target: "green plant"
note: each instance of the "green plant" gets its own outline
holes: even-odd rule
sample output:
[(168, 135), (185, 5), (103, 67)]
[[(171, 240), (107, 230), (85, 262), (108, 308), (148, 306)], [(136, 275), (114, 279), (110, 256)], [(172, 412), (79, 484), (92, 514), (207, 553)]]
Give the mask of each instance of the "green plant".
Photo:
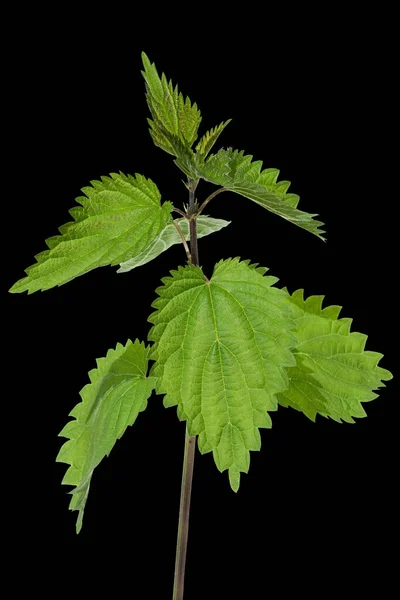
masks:
[[(201, 119), (198, 107), (185, 97), (143, 56), (146, 95), (151, 114), (150, 132), (155, 144), (173, 156), (175, 163), (187, 177), (188, 204), (179, 209), (170, 202), (163, 202), (155, 184), (141, 175), (112, 174), (90, 183), (71, 211), (72, 221), (60, 227), (60, 235), (47, 239), (48, 249), (36, 256), (37, 263), (27, 269), (27, 276), (16, 283), (9, 291), (31, 293), (60, 285), (99, 266), (119, 265), (122, 273), (151, 261), (173, 244), (182, 242), (188, 262), (163, 280), (150, 318), (149, 346), (137, 341), (119, 345), (97, 361), (97, 368), (89, 372), (90, 382), (81, 392), (82, 401), (70, 413), (73, 418), (59, 434), (69, 439), (62, 447), (56, 460), (70, 465), (62, 483), (74, 486), (70, 508), (78, 511), (77, 532), (81, 527), (93, 470), (145, 407), (153, 389), (164, 396), (164, 406), (177, 406), (178, 417), (187, 423), (177, 550), (174, 598), (182, 598), (192, 475), (196, 435), (201, 453), (212, 452), (219, 471), (227, 470), (232, 490), (238, 491), (241, 473), (249, 470), (250, 450), (260, 450), (260, 428), (272, 427), (269, 412), (281, 405), (300, 410), (314, 421), (317, 414), (342, 422), (366, 415), (361, 404), (376, 397), (375, 392), (392, 374), (378, 366), (381, 354), (364, 350), (366, 335), (350, 332), (351, 319), (339, 319), (340, 306), (322, 307), (323, 296), (304, 298), (301, 290), (291, 294), (274, 286), (278, 279), (265, 274), (267, 269), (237, 258), (218, 261), (209, 280), (199, 265), (197, 239), (226, 227), (230, 222), (203, 215), (206, 205), (221, 192), (235, 192), (323, 239), (320, 220), (298, 209), (299, 196), (288, 192), (289, 181), (278, 181), (277, 169), (262, 169), (262, 162), (231, 148), (210, 152), (229, 120), (205, 133), (193, 149)], [(200, 204), (195, 193), (201, 179), (220, 186)], [(148, 361), (153, 362), (148, 376)], [(180, 216), (173, 220), (172, 211)]]

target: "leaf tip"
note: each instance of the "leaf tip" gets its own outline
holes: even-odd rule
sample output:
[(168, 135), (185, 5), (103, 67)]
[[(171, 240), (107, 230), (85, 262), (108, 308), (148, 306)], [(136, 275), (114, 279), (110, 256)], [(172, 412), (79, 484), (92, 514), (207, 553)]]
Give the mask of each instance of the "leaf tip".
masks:
[(79, 513), (76, 524), (76, 533), (77, 535), (81, 532), (83, 519), (83, 511), (79, 510)]
[(240, 486), (240, 472), (238, 468), (234, 466), (235, 467), (230, 467), (228, 472), (230, 485), (232, 490), (236, 493), (237, 493)]
[(17, 284), (19, 284), (19, 281), (18, 281), (12, 285), (9, 289), (8, 292), (13, 294), (21, 292), (21, 290), (17, 288), (21, 287)]
[(141, 53), (141, 56), (142, 62), (145, 68), (146, 68), (146, 66), (151, 64), (150, 61), (150, 60), (147, 55), (143, 50)]

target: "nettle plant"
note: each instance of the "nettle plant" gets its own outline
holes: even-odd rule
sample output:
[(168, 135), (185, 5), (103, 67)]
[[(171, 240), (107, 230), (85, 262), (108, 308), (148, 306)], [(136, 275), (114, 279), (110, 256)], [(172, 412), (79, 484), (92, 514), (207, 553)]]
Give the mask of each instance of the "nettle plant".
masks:
[[(143, 54), (147, 102), (151, 113), (150, 132), (155, 144), (174, 157), (174, 162), (187, 177), (188, 203), (177, 209), (170, 201), (162, 203), (158, 186), (142, 175), (113, 174), (91, 182), (70, 212), (74, 220), (59, 228), (61, 234), (47, 239), (48, 249), (35, 257), (37, 262), (26, 270), (27, 275), (11, 288), (11, 292), (46, 290), (65, 283), (99, 266), (120, 265), (118, 272), (127, 272), (150, 261), (175, 244), (182, 243), (188, 261), (162, 280), (148, 320), (153, 325), (148, 335), (149, 346), (137, 340), (118, 345), (97, 361), (97, 368), (89, 372), (90, 383), (80, 392), (82, 400), (70, 413), (73, 418), (59, 434), (69, 440), (62, 446), (56, 460), (70, 465), (62, 483), (74, 486), (70, 508), (78, 511), (77, 533), (81, 527), (93, 471), (146, 406), (152, 391), (164, 395), (165, 407), (177, 406), (178, 419), (187, 421), (174, 588), (174, 598), (182, 598), (192, 475), (196, 435), (201, 454), (212, 452), (218, 470), (228, 471), (230, 486), (237, 493), (241, 474), (249, 471), (250, 451), (261, 450), (260, 428), (271, 428), (270, 413), (280, 405), (298, 410), (314, 421), (317, 414), (342, 422), (354, 422), (353, 418), (366, 416), (361, 403), (377, 398), (375, 391), (392, 375), (377, 364), (383, 355), (364, 350), (367, 335), (350, 331), (351, 318), (339, 318), (340, 306), (322, 307), (323, 296), (304, 297), (302, 289), (291, 294), (275, 286), (277, 278), (266, 275), (267, 269), (236, 257), (218, 261), (209, 280), (200, 266), (197, 239), (218, 231), (230, 222), (202, 214), (209, 202), (222, 192), (235, 192), (322, 239), (321, 221), (298, 209), (299, 195), (288, 193), (289, 181), (278, 181), (278, 169), (263, 169), (262, 162), (231, 148), (210, 153), (229, 120), (204, 133), (193, 149), (201, 119), (200, 110), (162, 75), (160, 79), (154, 64)], [(201, 179), (220, 186), (200, 204), (195, 195), (198, 184)]]

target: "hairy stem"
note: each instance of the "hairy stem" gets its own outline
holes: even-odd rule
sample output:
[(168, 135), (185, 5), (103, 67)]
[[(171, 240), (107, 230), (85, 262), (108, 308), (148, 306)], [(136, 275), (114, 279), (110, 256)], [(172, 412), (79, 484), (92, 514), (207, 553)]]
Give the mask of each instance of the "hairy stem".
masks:
[[(183, 600), (184, 581), (187, 547), (191, 493), (194, 463), (196, 440), (196, 436), (190, 436), (186, 428), (181, 492), (176, 554), (174, 584), (173, 595), (173, 600)], [(195, 218), (190, 220), (190, 245), (191, 263), (198, 266), (197, 222)], [(196, 209), (194, 196), (197, 183), (189, 180), (189, 215), (192, 216)]]

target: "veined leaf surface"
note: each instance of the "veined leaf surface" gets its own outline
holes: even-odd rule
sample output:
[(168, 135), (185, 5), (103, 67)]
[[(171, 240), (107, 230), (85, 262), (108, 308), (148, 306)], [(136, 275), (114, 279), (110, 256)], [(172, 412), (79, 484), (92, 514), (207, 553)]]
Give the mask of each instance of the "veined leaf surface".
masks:
[(231, 119), (221, 123), (217, 126), (206, 132), (199, 141), (196, 146), (196, 150), (205, 158), (209, 153), (216, 142), (218, 138), (224, 129), (231, 121)]
[(10, 292), (26, 292), (31, 293), (61, 285), (97, 267), (108, 265), (117, 265), (140, 254), (151, 246), (165, 228), (173, 208), (171, 202), (160, 203), (161, 197), (157, 187), (152, 181), (140, 175), (111, 174), (111, 177), (102, 177), (100, 181), (91, 181), (92, 186), (83, 188), (84, 196), (76, 199), (81, 206), (73, 208), (70, 213), (74, 220), (59, 228), (62, 235), (55, 236), (45, 240), (49, 249), (35, 256), (37, 262), (26, 270), (27, 276), (20, 280), (11, 288)]
[(251, 155), (244, 155), (243, 151), (221, 149), (218, 153), (210, 156), (202, 168), (201, 176), (206, 180), (222, 186), (256, 202), (268, 210), (278, 215), (323, 239), (322, 235), (324, 232), (318, 228), (324, 223), (313, 219), (317, 215), (304, 212), (298, 209), (299, 198), (298, 194), (286, 193), (291, 183), (287, 181), (277, 181), (279, 170), (275, 169), (262, 169), (263, 161), (253, 161)]
[(154, 63), (152, 63), (143, 51), (142, 58), (144, 69), (143, 74), (146, 84), (146, 98), (152, 117), (149, 121), (151, 135), (155, 144), (164, 150), (176, 156), (180, 156), (180, 149), (174, 144), (174, 140), (180, 140), (185, 145), (190, 148), (197, 137), (197, 131), (201, 121), (201, 115), (196, 103), (192, 104), (188, 97), (184, 98), (176, 86), (169, 82), (163, 73), (160, 79)]
[(312, 296), (304, 300), (302, 290), (297, 290), (289, 299), (296, 325), (294, 332), (298, 340), (294, 352), (297, 365), (288, 369), (290, 384), (288, 389), (278, 394), (279, 404), (292, 407), (302, 412), (314, 422), (318, 413), (339, 422), (355, 423), (353, 417), (362, 417), (367, 416), (361, 403), (372, 400), (378, 396), (372, 391), (384, 386), (383, 381), (393, 378), (390, 372), (378, 366), (383, 354), (364, 350), (368, 336), (357, 332), (349, 332), (352, 320), (348, 318), (337, 319), (342, 307), (332, 305), (322, 309), (323, 296)]
[(151, 375), (157, 378), (156, 393), (166, 394), (164, 401), (165, 406), (177, 405), (179, 419), (187, 421), (189, 435), (198, 435), (199, 450), (203, 453), (212, 451), (217, 466), (220, 471), (228, 469), (231, 486), (236, 492), (240, 482), (240, 473), (249, 471), (249, 450), (259, 450), (261, 442), (259, 428), (272, 426), (268, 412), (277, 409), (276, 394), (288, 386), (286, 367), (295, 364), (290, 349), (296, 342), (290, 331), (293, 327), (290, 308), (285, 299), (287, 293), (272, 286), (278, 279), (263, 274), (268, 270), (237, 258), (219, 261), (209, 281), (200, 268), (190, 265), (171, 272), (172, 276), (162, 279), (164, 285), (156, 290), (159, 296), (152, 305), (157, 309), (148, 319), (153, 325), (148, 338), (154, 342), (150, 358), (156, 361), (151, 370)]
[[(139, 255), (127, 261), (121, 263), (119, 273), (127, 272), (152, 260), (172, 246), (172, 245), (182, 243), (182, 241), (173, 223), (169, 223), (154, 242), (144, 251)], [(197, 234), (198, 238), (204, 237), (221, 229), (227, 226), (231, 222), (221, 219), (217, 219), (204, 215), (200, 215), (197, 219)], [(186, 240), (190, 239), (189, 224), (185, 218), (175, 219), (181, 228)]]
[(75, 486), (70, 505), (70, 510), (78, 510), (77, 534), (81, 529), (84, 510), (88, 494), (93, 471), (103, 458), (109, 454), (115, 443), (123, 434), (128, 426), (134, 423), (139, 413), (147, 407), (147, 400), (151, 394), (155, 383), (154, 378), (146, 376), (148, 365), (148, 348), (137, 340), (133, 344), (129, 339), (125, 346), (118, 344), (115, 350), (109, 350), (106, 356), (97, 360), (97, 368), (89, 372), (91, 383), (85, 386), (80, 393), (82, 400), (69, 414), (76, 419), (67, 423), (59, 435), (69, 439), (61, 448), (56, 460), (71, 465), (68, 469), (62, 483)]

